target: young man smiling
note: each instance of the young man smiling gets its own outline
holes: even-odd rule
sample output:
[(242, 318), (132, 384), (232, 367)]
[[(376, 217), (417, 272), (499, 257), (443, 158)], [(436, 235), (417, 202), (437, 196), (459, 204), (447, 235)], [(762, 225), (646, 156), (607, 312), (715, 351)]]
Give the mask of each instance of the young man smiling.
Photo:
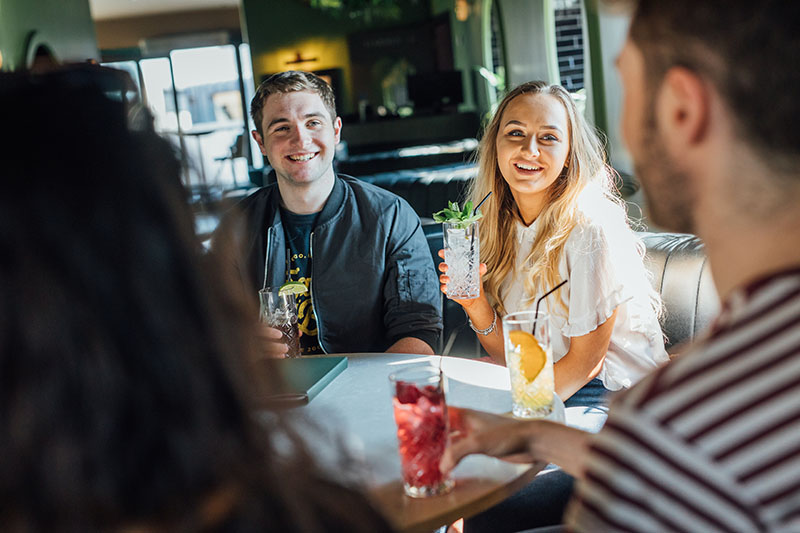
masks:
[[(310, 72), (290, 71), (273, 75), (260, 85), (251, 104), (251, 113), (257, 129), (251, 133), (273, 169), (276, 183), (265, 187), (246, 198), (223, 221), (214, 240), (232, 238), (237, 252), (234, 261), (246, 290), (253, 294), (264, 286), (277, 287), (290, 280), (303, 282), (310, 291), (297, 297), (302, 354), (307, 355), (326, 353), (387, 351), (401, 353), (432, 354), (442, 327), (438, 283), (429, 249), (416, 214), (404, 200), (388, 192), (348, 176), (335, 174), (333, 166), (335, 147), (340, 139), (342, 123), (335, 111), (334, 95), (328, 84)], [(282, 357), (287, 349), (278, 330), (264, 326), (260, 339), (265, 356)]]

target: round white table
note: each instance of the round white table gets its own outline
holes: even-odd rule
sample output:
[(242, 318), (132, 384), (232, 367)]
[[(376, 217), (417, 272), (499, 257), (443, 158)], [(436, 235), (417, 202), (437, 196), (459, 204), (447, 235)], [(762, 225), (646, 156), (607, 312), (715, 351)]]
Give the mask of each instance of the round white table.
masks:
[[(506, 367), (467, 359), (450, 357), (388, 354), (340, 354), (348, 357), (348, 367), (321, 391), (310, 403), (298, 409), (324, 430), (343, 437), (348, 448), (359, 456), (365, 471), (368, 492), (377, 506), (399, 532), (427, 532), (460, 518), (478, 513), (500, 502), (529, 483), (546, 464), (511, 464), (498, 459), (480, 455), (467, 457), (453, 472), (456, 483), (454, 490), (447, 495), (422, 499), (410, 498), (403, 493), (400, 463), (388, 376), (401, 368), (426, 364), (440, 365), (449, 382), (447, 404), (497, 413), (511, 413), (511, 401), (509, 376)], [(565, 413), (563, 403), (559, 399), (550, 418), (564, 422)], [(335, 452), (312, 448), (318, 454), (323, 463), (335, 461)]]

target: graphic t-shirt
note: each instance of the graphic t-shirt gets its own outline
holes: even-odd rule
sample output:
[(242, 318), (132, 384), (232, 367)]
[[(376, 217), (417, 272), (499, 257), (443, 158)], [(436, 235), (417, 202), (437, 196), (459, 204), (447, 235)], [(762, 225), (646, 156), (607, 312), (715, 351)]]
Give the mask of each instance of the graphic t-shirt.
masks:
[(314, 355), (323, 353), (318, 342), (318, 332), (315, 314), (313, 310), (310, 289), (311, 282), (312, 262), (310, 245), (311, 235), (315, 225), (318, 214), (302, 215), (292, 213), (282, 208), (281, 213), (287, 246), (286, 255), (287, 280), (303, 282), (309, 291), (295, 296), (298, 313), (298, 325), (301, 332), (300, 342), (302, 355)]

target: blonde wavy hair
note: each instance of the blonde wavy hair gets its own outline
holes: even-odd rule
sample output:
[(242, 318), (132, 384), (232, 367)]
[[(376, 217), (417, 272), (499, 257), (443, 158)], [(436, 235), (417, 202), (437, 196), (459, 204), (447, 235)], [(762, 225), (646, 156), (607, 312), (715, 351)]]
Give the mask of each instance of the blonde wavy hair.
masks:
[[(532, 298), (560, 282), (558, 268), (560, 258), (572, 229), (579, 223), (584, 215), (578, 208), (580, 195), (590, 186), (591, 193), (607, 199), (612, 208), (618, 208), (627, 223), (627, 218), (619, 198), (613, 191), (614, 172), (606, 161), (603, 142), (577, 109), (569, 93), (559, 85), (550, 85), (540, 81), (531, 81), (514, 88), (501, 101), (492, 119), (485, 129), (478, 150), (479, 170), (467, 193), (475, 205), (491, 191), (492, 195), (481, 209), (484, 216), (479, 222), (481, 261), (487, 264), (489, 270), (483, 279), (484, 289), (493, 305), (501, 315), (506, 313), (501, 292), (501, 284), (513, 272), (516, 257), (515, 220), (523, 221), (510, 189), (499, 169), (496, 142), (504, 112), (512, 100), (521, 95), (530, 94), (545, 94), (553, 96), (561, 102), (568, 116), (569, 148), (566, 166), (551, 187), (547, 204), (538, 217), (538, 231), (531, 250), (526, 259), (527, 272), (524, 282), (527, 297)], [(566, 303), (558, 299), (566, 312)]]

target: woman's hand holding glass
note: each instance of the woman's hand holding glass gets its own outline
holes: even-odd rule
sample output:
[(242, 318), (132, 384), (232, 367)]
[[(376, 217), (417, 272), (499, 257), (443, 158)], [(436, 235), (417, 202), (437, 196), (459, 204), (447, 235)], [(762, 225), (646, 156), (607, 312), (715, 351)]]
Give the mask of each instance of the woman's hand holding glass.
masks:
[[(479, 333), (477, 338), (494, 363), (505, 365), (503, 346), (502, 327), (499, 319), (484, 292), (482, 278), (488, 270), (486, 264), (480, 263), (478, 271), (480, 279), (480, 292), (478, 297), (473, 299), (451, 299), (461, 305), (469, 317), (472, 327)], [(450, 278), (447, 274), (448, 265), (443, 262), (439, 264), (439, 269), (442, 273), (439, 278), (441, 291), (446, 295)], [(444, 250), (439, 250), (439, 256), (444, 258)]]
[[(480, 296), (476, 299), (451, 299), (466, 309), (472, 306), (476, 303), (485, 298), (483, 290), (482, 277), (487, 273), (487, 267), (485, 263), (480, 263), (479, 270), (479, 275), (481, 279), (480, 286)], [(450, 280), (449, 276), (447, 275), (448, 265), (444, 262), (440, 262), (438, 269), (443, 273), (439, 276), (440, 286), (440, 290), (447, 296), (447, 287)], [(443, 249), (438, 250), (438, 256), (443, 259), (446, 257)]]

